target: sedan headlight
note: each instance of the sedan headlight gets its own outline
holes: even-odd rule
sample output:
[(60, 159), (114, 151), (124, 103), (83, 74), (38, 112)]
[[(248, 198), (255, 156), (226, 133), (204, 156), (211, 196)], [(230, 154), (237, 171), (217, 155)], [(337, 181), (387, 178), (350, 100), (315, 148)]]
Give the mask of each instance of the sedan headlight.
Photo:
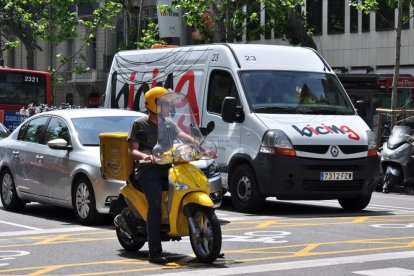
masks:
[(205, 173), (205, 175), (209, 178), (211, 178), (219, 174), (219, 171), (218, 166), (216, 162), (212, 162), (207, 168), (204, 173)]
[(274, 130), (268, 130), (263, 137), (260, 149), (260, 152), (265, 153), (275, 154), (288, 155), (294, 156), (297, 154), (296, 153), (289, 139), (285, 133), (281, 130), (276, 129)]

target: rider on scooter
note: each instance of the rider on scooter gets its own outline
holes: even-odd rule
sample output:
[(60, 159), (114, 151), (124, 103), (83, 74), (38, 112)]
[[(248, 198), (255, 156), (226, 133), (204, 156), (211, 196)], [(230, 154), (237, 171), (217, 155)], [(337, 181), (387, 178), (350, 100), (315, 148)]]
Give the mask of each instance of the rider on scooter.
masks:
[[(160, 165), (155, 163), (155, 159), (152, 151), (156, 145), (158, 140), (158, 125), (160, 122), (159, 118), (165, 118), (165, 123), (168, 124), (168, 135), (173, 135), (184, 141), (195, 143), (194, 139), (179, 128), (176, 124), (172, 123), (167, 119), (170, 115), (170, 109), (167, 107), (161, 111), (157, 106), (157, 99), (168, 92), (164, 87), (154, 87), (145, 94), (145, 105), (150, 114), (134, 121), (131, 129), (128, 135), (128, 142), (129, 146), (128, 153), (130, 157), (134, 160), (134, 181), (138, 180), (141, 187), (146, 196), (149, 205), (148, 210), (147, 226), (149, 253), (149, 261), (155, 263), (166, 263), (167, 259), (162, 254), (162, 248), (160, 236), (161, 224), (161, 206), (162, 190), (168, 186), (168, 170), (171, 165)], [(148, 135), (138, 135), (141, 131), (145, 132)], [(144, 159), (145, 163), (141, 164), (137, 161), (139, 161)], [(163, 116), (156, 115), (161, 112)], [(168, 105), (168, 101), (164, 104)]]

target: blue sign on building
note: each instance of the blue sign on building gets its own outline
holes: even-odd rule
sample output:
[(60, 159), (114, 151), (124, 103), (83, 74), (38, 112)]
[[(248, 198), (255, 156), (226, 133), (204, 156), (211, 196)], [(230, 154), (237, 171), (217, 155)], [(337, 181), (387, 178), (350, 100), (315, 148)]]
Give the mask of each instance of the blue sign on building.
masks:
[(20, 115), (19, 111), (5, 111), (4, 114), (3, 124), (11, 131), (13, 131), (24, 119), (22, 115)]

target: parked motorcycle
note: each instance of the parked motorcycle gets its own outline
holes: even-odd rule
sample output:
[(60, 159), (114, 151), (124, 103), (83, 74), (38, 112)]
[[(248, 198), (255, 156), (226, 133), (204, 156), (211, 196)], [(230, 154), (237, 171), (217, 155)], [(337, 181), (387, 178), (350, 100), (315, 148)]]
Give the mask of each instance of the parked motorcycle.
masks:
[[(216, 154), (216, 148), (214, 144), (206, 141), (203, 137), (193, 115), (187, 98), (182, 94), (172, 92), (159, 97), (158, 102), (166, 102), (161, 98), (166, 97), (172, 111), (168, 120), (160, 117), (164, 112), (159, 112), (158, 141), (152, 152), (158, 164), (171, 164), (168, 174), (169, 186), (167, 191), (163, 191), (162, 204), (161, 241), (178, 241), (185, 236), (189, 236), (193, 251), (200, 262), (211, 263), (219, 257), (222, 243), (221, 227), (215, 214), (213, 200), (209, 197), (208, 180), (201, 170), (189, 162)], [(118, 240), (124, 249), (128, 251), (139, 251), (147, 241), (147, 233), (146, 222), (148, 207), (146, 197), (139, 186), (139, 181), (134, 183), (130, 176), (132, 171), (132, 160), (124, 160), (117, 163), (116, 156), (128, 158), (126, 136), (119, 138), (123, 141), (119, 147), (119, 153), (115, 152), (114, 142), (109, 147), (102, 144), (120, 134), (101, 134), (101, 160), (104, 171), (106, 177), (122, 175), (126, 176), (127, 183), (121, 190), (118, 199), (111, 204), (111, 213), (118, 213), (114, 220)], [(170, 134), (171, 124), (175, 124), (193, 138), (197, 144), (180, 141)], [(206, 127), (211, 132), (214, 127), (214, 122)], [(139, 133), (141, 139), (145, 139), (145, 133)], [(123, 164), (127, 167), (126, 171), (122, 171)], [(164, 108), (161, 104), (159, 108)]]
[(383, 173), (382, 186), (382, 192), (387, 193), (393, 190), (396, 186), (405, 187), (413, 187), (414, 167), (413, 144), (412, 146), (413, 138), (411, 134), (411, 127), (402, 125), (395, 125), (392, 130), (388, 140), (384, 142), (381, 154), (381, 168)]

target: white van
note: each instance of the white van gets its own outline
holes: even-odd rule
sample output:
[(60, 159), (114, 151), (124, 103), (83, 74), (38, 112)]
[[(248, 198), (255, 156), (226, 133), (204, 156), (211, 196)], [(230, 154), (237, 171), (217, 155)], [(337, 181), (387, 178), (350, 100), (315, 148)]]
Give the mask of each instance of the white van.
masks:
[(144, 110), (143, 93), (157, 84), (188, 95), (192, 104), (195, 115), (201, 128), (205, 128), (208, 122), (215, 121), (215, 130), (207, 137), (217, 143), (219, 155), (217, 161), (222, 176), (223, 190), (229, 190), (235, 209), (245, 212), (259, 211), (268, 196), (286, 200), (310, 200), (337, 199), (342, 207), (348, 210), (362, 210), (369, 204), (376, 180), (379, 176), (379, 162), (375, 141), (375, 135), (358, 115), (344, 89), (331, 68), (317, 52), (309, 48), (250, 44), (215, 44), (183, 47), (125, 51), (117, 53), (114, 58), (106, 90), (105, 107)]

